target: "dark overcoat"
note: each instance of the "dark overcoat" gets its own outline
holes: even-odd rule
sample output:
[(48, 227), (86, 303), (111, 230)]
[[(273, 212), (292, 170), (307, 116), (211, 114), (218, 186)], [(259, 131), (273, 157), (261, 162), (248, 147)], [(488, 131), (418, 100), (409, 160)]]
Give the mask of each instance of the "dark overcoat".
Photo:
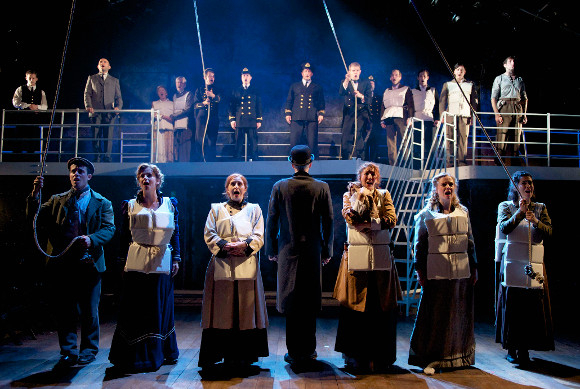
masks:
[(282, 313), (293, 313), (305, 310), (316, 311), (321, 309), (321, 258), (328, 258), (332, 256), (333, 232), (333, 217), (331, 196), (328, 184), (315, 179), (305, 172), (296, 172), (293, 177), (278, 181), (273, 187), (269, 204), (266, 234), (266, 249), (268, 256), (278, 256), (277, 285), (277, 310)]

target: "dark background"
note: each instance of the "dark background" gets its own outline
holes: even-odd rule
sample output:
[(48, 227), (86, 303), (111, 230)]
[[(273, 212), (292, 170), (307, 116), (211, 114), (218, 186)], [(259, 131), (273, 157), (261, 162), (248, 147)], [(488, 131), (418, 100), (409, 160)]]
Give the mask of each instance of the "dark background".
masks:
[[(482, 89), (482, 110), (490, 111), (489, 93), (494, 77), (503, 72), (502, 61), (508, 55), (516, 55), (516, 71), (525, 78), (530, 100), (529, 112), (576, 113), (580, 94), (573, 76), (579, 39), (577, 19), (572, 11), (572, 2), (557, 1), (441, 0), (416, 0), (417, 8), (451, 65), (457, 62), (465, 63), (468, 77), (477, 83)], [(216, 70), (216, 84), (227, 93), (240, 83), (240, 70), (246, 66), (252, 71), (254, 84), (262, 89), (265, 112), (264, 130), (286, 126), (281, 113), (290, 83), (300, 79), (300, 62), (309, 61), (314, 67), (314, 79), (324, 87), (330, 117), (340, 114), (341, 100), (338, 96), (338, 85), (345, 72), (322, 2), (307, 0), (285, 1), (217, 1), (202, 0), (197, 2), (205, 65)], [(158, 84), (168, 85), (172, 94), (176, 75), (186, 75), (190, 90), (202, 84), (202, 71), (193, 4), (191, 0), (160, 1), (156, 0), (77, 1), (57, 108), (83, 108), (82, 96), (87, 76), (96, 72), (98, 58), (107, 57), (112, 65), (111, 74), (120, 79), (125, 108), (150, 108)], [(388, 79), (391, 69), (398, 68), (403, 72), (403, 84), (415, 85), (417, 72), (424, 67), (432, 70), (431, 84), (439, 90), (450, 75), (409, 1), (329, 0), (327, 4), (347, 63), (360, 61), (364, 77), (374, 75), (379, 93), (391, 84)], [(24, 72), (31, 68), (39, 71), (39, 85), (46, 91), (50, 108), (53, 104), (72, 1), (49, 2), (34, 0), (27, 2), (11, 2), (11, 9), (3, 9), (1, 17), (0, 108), (11, 108), (11, 97), (17, 87), (24, 83)]]
[[(524, 77), (530, 100), (529, 112), (578, 113), (579, 85), (574, 76), (579, 38), (574, 2), (510, 1), (417, 0), (418, 9), (451, 65), (457, 62), (465, 63), (468, 77), (482, 88), (482, 110), (490, 111), (489, 94), (493, 78), (503, 72), (502, 61), (507, 55), (516, 55), (516, 71)], [(240, 69), (248, 66), (263, 96), (265, 130), (287, 129), (282, 112), (290, 83), (300, 79), (300, 62), (309, 61), (314, 67), (314, 78), (325, 90), (328, 116), (340, 116), (342, 106), (337, 87), (345, 71), (321, 1), (202, 1), (197, 2), (206, 67), (216, 69), (216, 84), (227, 93), (240, 83)], [(125, 108), (150, 108), (158, 84), (168, 85), (173, 94), (175, 76), (184, 75), (191, 90), (202, 83), (202, 68), (192, 1), (114, 0), (77, 1), (57, 108), (83, 108), (82, 96), (87, 76), (97, 72), (96, 65), (101, 56), (110, 59), (112, 75), (120, 79)], [(390, 69), (400, 68), (405, 85), (415, 85), (417, 72), (423, 68), (431, 69), (431, 85), (439, 89), (450, 76), (409, 1), (328, 0), (328, 5), (346, 62), (361, 62), (364, 77), (373, 73), (380, 93), (389, 85)], [(55, 100), (56, 87), (72, 2), (13, 2), (0, 15), (0, 108), (10, 109), (13, 92), (23, 82), (26, 69), (38, 70), (39, 86), (46, 91), (50, 108)], [(576, 237), (564, 217), (574, 210), (560, 200), (580, 189), (578, 182), (543, 181), (537, 185), (538, 200), (546, 202), (555, 227), (553, 239), (546, 244), (546, 257), (557, 331), (574, 327), (568, 317), (570, 302), (578, 300), (578, 256), (571, 244)], [(184, 263), (177, 280), (176, 288), (201, 289), (209, 254), (200, 236), (211, 202), (220, 201), (226, 171), (213, 178), (168, 177), (166, 187), (169, 195), (175, 194), (180, 201)], [(478, 317), (490, 321), (493, 313), (493, 239), (497, 204), (505, 198), (507, 180), (462, 181), (460, 189), (461, 200), (470, 208), (480, 266), (480, 279), (476, 291)], [(23, 216), (24, 198), (31, 187), (32, 177), (1, 177), (0, 182), (2, 258), (11, 258), (18, 267), (35, 253)], [(344, 234), (344, 222), (340, 216), (341, 196), (348, 180), (343, 177), (321, 177), (330, 183), (335, 209), (335, 257), (324, 271), (324, 290), (331, 291), (335, 280)], [(114, 203), (116, 216), (120, 214), (120, 202), (134, 194), (133, 177), (98, 177), (90, 184)], [(259, 203), (265, 213), (270, 190), (277, 177), (250, 178), (250, 201)], [(118, 243), (117, 237), (107, 249), (109, 270), (103, 290), (114, 291), (119, 275), (114, 263)], [(36, 282), (37, 277), (27, 272), (3, 271), (2, 283)], [(66, 176), (47, 179), (45, 194), (59, 193), (69, 186)], [(275, 265), (262, 260), (262, 272), (267, 290), (275, 289)]]

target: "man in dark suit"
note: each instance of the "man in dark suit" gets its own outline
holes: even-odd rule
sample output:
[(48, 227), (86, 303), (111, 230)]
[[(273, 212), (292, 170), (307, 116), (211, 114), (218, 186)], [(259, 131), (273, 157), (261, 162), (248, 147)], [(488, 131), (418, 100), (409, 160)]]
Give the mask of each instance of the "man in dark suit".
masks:
[(229, 118), (230, 124), (235, 133), (235, 146), (234, 159), (241, 160), (242, 151), (244, 143), (244, 134), (248, 133), (248, 159), (256, 161), (258, 156), (257, 147), (258, 140), (257, 131), (262, 126), (262, 113), (261, 96), (251, 84), (252, 77), (248, 68), (243, 68), (241, 75), (242, 85), (233, 92), (230, 102), (229, 109)]
[(310, 63), (307, 62), (301, 65), (302, 80), (291, 85), (288, 95), (285, 107), (285, 117), (287, 122), (290, 126), (290, 147), (292, 148), (300, 142), (303, 133), (305, 133), (308, 145), (314, 154), (315, 158), (318, 158), (318, 125), (322, 122), (325, 112), (325, 102), (322, 86), (312, 82), (313, 69)]
[(371, 86), (371, 99), (368, 104), (369, 112), (368, 122), (366, 124), (366, 132), (364, 136), (365, 142), (365, 146), (362, 158), (368, 161), (378, 162), (378, 149), (381, 130), (380, 122), (382, 102), (382, 96), (375, 93), (376, 86), (374, 77), (371, 74), (368, 78)]
[(216, 157), (216, 153), (217, 139), (219, 127), (219, 104), (221, 100), (221, 96), (215, 85), (215, 73), (213, 69), (207, 68), (204, 72), (204, 76), (205, 86), (197, 88), (195, 92), (193, 101), (196, 127), (194, 150), (193, 155), (194, 161), (214, 161)]
[(272, 189), (269, 205), (266, 233), (266, 249), (269, 259), (278, 263), (277, 280), (277, 310), (286, 315), (286, 343), (288, 352), (283, 359), (290, 364), (308, 361), (316, 358), (316, 314), (321, 310), (321, 265), (329, 262), (333, 253), (333, 214), (331, 196), (328, 184), (311, 177), (308, 172), (312, 164), (313, 156), (308, 146), (298, 145), (291, 149), (290, 160), (295, 173), (292, 177), (278, 181)]
[[(59, 258), (50, 258), (47, 265), (47, 278), (56, 316), (61, 357), (55, 368), (69, 367), (76, 364), (85, 365), (95, 360), (99, 344), (99, 320), (98, 311), (101, 288), (101, 275), (105, 270), (105, 262), (103, 246), (111, 240), (115, 230), (113, 209), (110, 201), (91, 189), (88, 183), (94, 172), (94, 166), (90, 161), (79, 157), (68, 160), (69, 176), (72, 188), (64, 193), (54, 195), (46, 202), (40, 206), (37, 222), (38, 238), (44, 244), (48, 240), (49, 254), (61, 253), (73, 239), (78, 238), (68, 251)], [(39, 205), (39, 193), (44, 181), (42, 176), (37, 176), (34, 182), (34, 189), (27, 199), (27, 215), (33, 216)], [(80, 314), (81, 334), (80, 351), (77, 345), (77, 323)]]
[[(360, 63), (354, 62), (349, 65), (349, 70), (339, 88), (339, 95), (344, 96), (343, 118), (341, 148), (341, 155), (343, 160), (353, 158), (361, 158), (364, 150), (364, 140), (362, 133), (364, 124), (369, 120), (368, 104), (372, 101), (372, 94), (371, 85), (368, 79), (360, 79), (361, 71)], [(356, 129), (355, 126), (355, 115), (356, 117)], [(356, 107), (356, 116), (355, 113), (355, 105)]]
[(85, 109), (89, 112), (89, 116), (94, 127), (94, 136), (96, 139), (93, 143), (97, 161), (111, 162), (112, 140), (114, 133), (114, 122), (117, 114), (112, 113), (95, 113), (94, 110), (118, 110), (122, 109), (123, 103), (120, 87), (119, 80), (108, 73), (111, 68), (109, 61), (105, 58), (101, 58), (97, 66), (99, 73), (89, 76), (86, 85), (84, 93), (84, 99)]

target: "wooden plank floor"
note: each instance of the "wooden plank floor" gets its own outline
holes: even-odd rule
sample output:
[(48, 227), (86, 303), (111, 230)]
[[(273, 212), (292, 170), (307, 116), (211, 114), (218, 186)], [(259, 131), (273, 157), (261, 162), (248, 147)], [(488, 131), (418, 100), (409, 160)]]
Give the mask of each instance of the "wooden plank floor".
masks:
[(5, 344), (0, 347), (0, 388), (137, 388), (141, 389), (158, 388), (295, 388), (470, 388), (494, 389), (515, 388), (580, 388), (580, 343), (558, 338), (555, 352), (531, 352), (533, 363), (530, 369), (524, 370), (511, 365), (504, 359), (505, 353), (494, 341), (494, 330), (491, 324), (477, 324), (476, 329), (476, 366), (472, 368), (440, 373), (433, 376), (425, 376), (420, 369), (407, 364), (409, 341), (413, 320), (401, 319), (398, 326), (397, 362), (387, 374), (353, 376), (342, 371), (343, 362), (340, 354), (334, 351), (337, 320), (332, 317), (319, 318), (317, 333), (318, 369), (307, 372), (294, 371), (282, 360), (286, 351), (284, 323), (283, 316), (270, 315), (271, 326), (268, 331), (270, 356), (261, 360), (252, 374), (246, 377), (209, 377), (201, 375), (197, 363), (201, 336), (199, 307), (181, 307), (176, 314), (177, 335), (180, 352), (179, 362), (173, 366), (163, 366), (156, 372), (121, 376), (112, 376), (108, 359), (109, 348), (115, 324), (112, 320), (101, 325), (101, 349), (95, 362), (85, 367), (75, 367), (65, 373), (54, 373), (52, 368), (59, 358), (56, 333), (45, 333), (38, 335), (37, 340), (25, 339), (22, 345)]

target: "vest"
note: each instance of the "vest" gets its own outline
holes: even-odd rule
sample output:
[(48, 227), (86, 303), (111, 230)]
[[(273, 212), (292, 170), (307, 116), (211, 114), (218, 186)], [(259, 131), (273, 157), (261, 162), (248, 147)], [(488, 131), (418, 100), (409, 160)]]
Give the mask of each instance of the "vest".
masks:
[(443, 214), (432, 211), (427, 211), (427, 218), (425, 221), (428, 233), (427, 278), (436, 280), (441, 279), (461, 279), (470, 277), (470, 273), (469, 258), (467, 253), (469, 226), (467, 214), (468, 213), (458, 207), (451, 214)]
[[(234, 215), (230, 215), (223, 202), (218, 204), (212, 204), (212, 208), (217, 210), (216, 231), (219, 237), (229, 242), (234, 242), (243, 241), (250, 237), (253, 233), (252, 216), (252, 211), (255, 205), (249, 203), (239, 212)], [(253, 254), (248, 257), (235, 257), (221, 258), (215, 257), (214, 280), (226, 280), (230, 281), (239, 280), (247, 280), (256, 279), (258, 263), (257, 257)]]
[[(174, 113), (174, 105), (173, 101), (169, 100), (164, 101), (158, 100), (153, 102), (153, 109), (160, 111), (160, 115), (164, 115), (169, 116)], [(173, 124), (167, 120), (161, 119), (159, 123), (159, 130), (173, 130)]]
[(164, 197), (161, 205), (157, 210), (153, 210), (146, 208), (141, 205), (134, 199), (130, 200), (128, 205), (129, 219), (129, 225), (133, 241), (130, 246), (126, 263), (125, 271), (136, 271), (146, 273), (160, 273), (169, 274), (171, 269), (171, 249), (167, 249), (175, 228), (173, 206), (169, 198)]
[[(174, 94), (174, 101), (173, 99), (174, 107), (174, 114), (179, 114), (185, 110), (186, 106), (187, 98), (190, 92), (188, 91), (183, 94), (182, 96), (178, 97)], [(174, 129), (184, 129), (188, 128), (188, 117), (184, 117), (179, 119), (174, 122)]]
[(422, 120), (427, 121), (434, 121), (433, 111), (435, 104), (435, 88), (430, 88), (430, 89), (423, 91), (420, 89), (412, 89), (415, 111), (415, 117)]
[[(392, 261), (390, 247), (390, 230), (380, 229), (380, 220), (375, 220), (371, 222), (371, 231), (367, 232), (359, 232), (351, 225), (347, 223), (348, 262), (348, 267), (349, 271), (361, 271), (390, 270), (392, 266)], [(355, 192), (351, 198), (351, 202), (352, 208), (360, 214), (364, 213), (362, 202), (358, 200), (358, 193)], [(376, 205), (380, 209), (382, 204), (380, 203)], [(378, 197), (382, 202), (382, 196)]]
[(397, 118), (404, 118), (404, 111), (403, 107), (405, 102), (405, 98), (408, 87), (404, 86), (396, 89), (389, 88), (385, 90), (383, 97), (383, 102), (385, 109), (382, 118), (383, 119), (394, 117)]
[(502, 282), (505, 286), (510, 286), (524, 288), (541, 288), (544, 286), (524, 273), (524, 267), (530, 263), (534, 272), (543, 276), (543, 267), (544, 249), (543, 242), (532, 242), (531, 247), (531, 259), (529, 253), (529, 240), (528, 229), (530, 228), (529, 222), (524, 218), (513, 231), (506, 235), (501, 234), (505, 237), (505, 243), (502, 248), (503, 260), (502, 266), (504, 278)]
[(28, 104), (33, 104), (40, 105), (42, 101), (42, 93), (41, 89), (37, 86), (35, 87), (34, 92), (30, 91), (27, 85), (23, 85), (21, 86), (22, 94), (22, 101)]
[[(448, 112), (451, 114), (460, 116), (465, 117), (471, 117), (471, 111), (469, 105), (465, 99), (459, 87), (455, 81), (447, 82), (448, 90)], [(472, 82), (466, 81), (460, 82), (460, 84), (463, 91), (469, 100), (471, 95), (473, 86)]]

